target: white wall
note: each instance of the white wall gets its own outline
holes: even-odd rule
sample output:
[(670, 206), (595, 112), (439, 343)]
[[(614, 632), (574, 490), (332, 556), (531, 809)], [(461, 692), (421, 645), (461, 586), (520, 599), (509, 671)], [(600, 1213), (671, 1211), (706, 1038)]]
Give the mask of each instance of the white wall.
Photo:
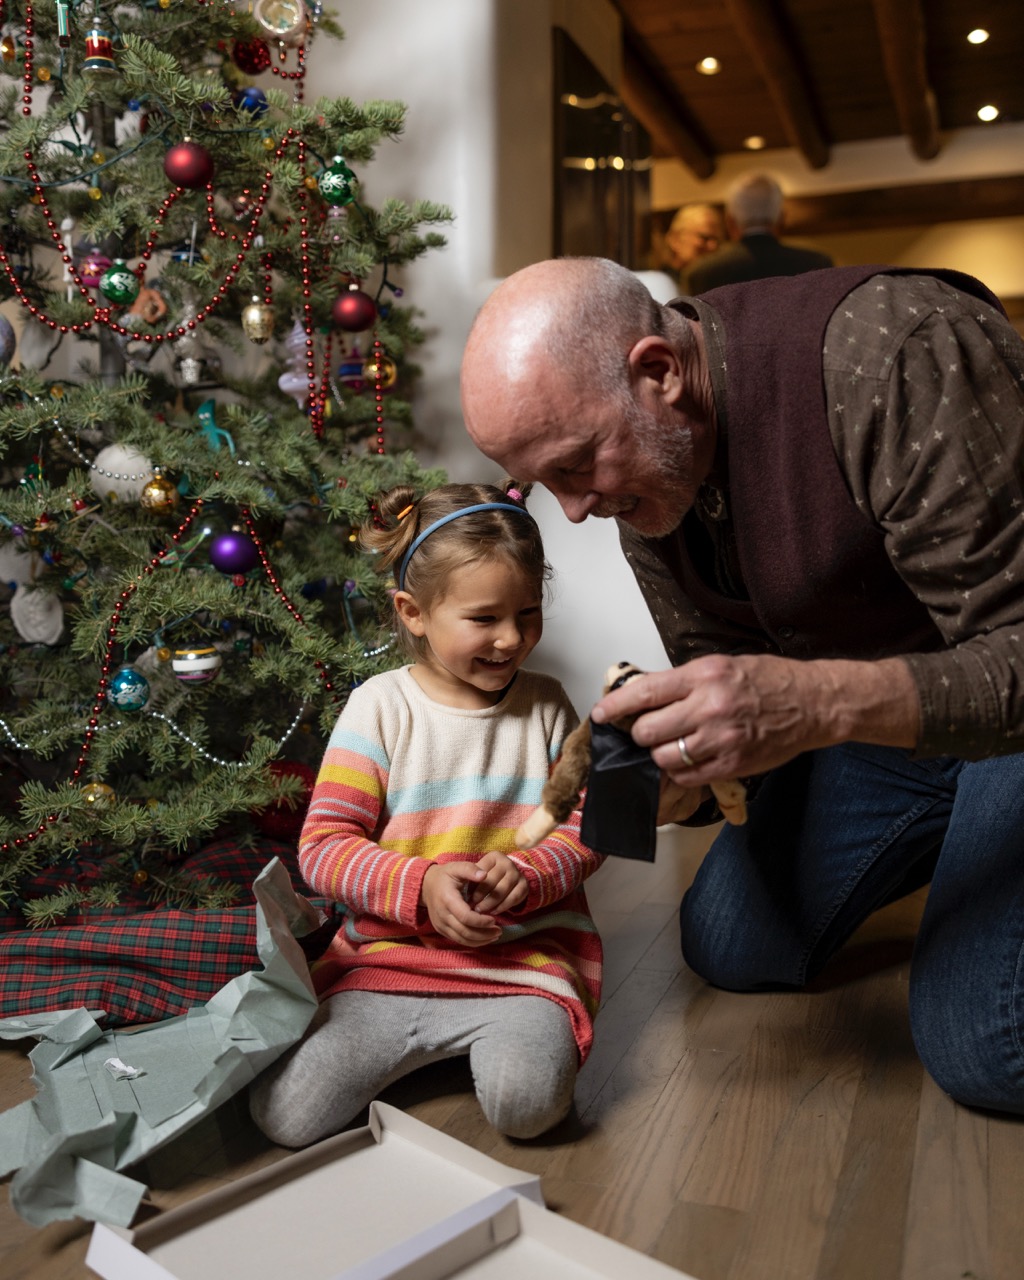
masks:
[[(407, 126), (399, 142), (383, 146), (373, 164), (358, 171), (369, 204), (388, 197), (427, 198), (451, 205), (455, 215), (447, 248), (426, 255), (396, 276), (405, 303), (422, 309), (429, 339), (416, 355), (424, 371), (415, 405), (416, 453), (425, 464), (444, 466), (453, 480), (494, 480), (501, 473), (475, 449), (464, 432), (458, 398), (458, 373), (464, 341), (478, 307), (502, 275), (550, 255), (552, 239), (552, 23), (563, 25), (612, 82), (618, 79), (618, 20), (608, 0), (445, 0), (443, 7), (418, 0), (392, 0), (385, 6), (338, 6), (337, 15), (347, 34), (344, 44), (313, 42), (305, 99), (345, 94), (357, 102), (391, 97), (408, 104)], [(545, 636), (530, 665), (559, 676), (582, 715), (597, 700), (605, 667), (624, 658), (652, 668), (665, 665), (665, 655), (638, 591), (619, 552), (614, 525), (593, 520), (572, 527), (547, 493), (537, 490), (529, 503), (543, 530), (548, 556), (556, 571)]]

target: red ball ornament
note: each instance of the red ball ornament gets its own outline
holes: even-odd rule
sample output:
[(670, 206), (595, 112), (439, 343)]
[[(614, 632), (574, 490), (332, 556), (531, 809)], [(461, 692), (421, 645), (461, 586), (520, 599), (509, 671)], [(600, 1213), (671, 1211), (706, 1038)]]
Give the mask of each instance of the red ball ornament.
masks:
[(293, 809), (288, 802), (282, 801), (270, 806), (254, 817), (257, 825), (264, 836), (295, 844), (301, 831), (307, 807), (316, 779), (316, 770), (303, 762), (282, 760), (270, 762), (269, 771), (276, 776), (298, 776), (303, 782), (302, 794), (294, 803)]
[(240, 70), (247, 75), (257, 75), (271, 66), (272, 59), (269, 47), (266, 42), (258, 37), (245, 40), (236, 40), (232, 48), (232, 58)]
[(164, 170), (169, 180), (178, 187), (190, 189), (197, 189), (205, 187), (213, 176), (214, 167), (212, 158), (207, 150), (199, 144), (187, 138), (181, 142), (171, 147), (166, 154), (164, 161)]
[(350, 332), (359, 332), (370, 328), (376, 320), (377, 314), (376, 304), (371, 296), (359, 289), (350, 289), (339, 295), (332, 307), (332, 320), (337, 327)]

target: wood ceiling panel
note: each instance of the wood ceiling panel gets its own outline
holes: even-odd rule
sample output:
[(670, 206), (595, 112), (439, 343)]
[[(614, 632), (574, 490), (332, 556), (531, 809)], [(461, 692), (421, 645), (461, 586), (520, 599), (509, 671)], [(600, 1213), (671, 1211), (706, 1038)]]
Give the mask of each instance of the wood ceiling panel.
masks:
[[(662, 83), (666, 102), (675, 101), (691, 132), (704, 139), (713, 166), (717, 156), (741, 149), (744, 137), (759, 133), (772, 146), (796, 145), (815, 167), (828, 163), (832, 145), (906, 134), (916, 155), (933, 144), (938, 151), (942, 131), (977, 126), (977, 108), (990, 100), (1000, 107), (1002, 121), (1024, 121), (1024, 0), (914, 0), (672, 0), (615, 0), (641, 60)], [(706, 78), (695, 71), (697, 60), (711, 53), (723, 62), (721, 75)], [(966, 40), (967, 31), (978, 24), (993, 33), (987, 44), (972, 47)]]

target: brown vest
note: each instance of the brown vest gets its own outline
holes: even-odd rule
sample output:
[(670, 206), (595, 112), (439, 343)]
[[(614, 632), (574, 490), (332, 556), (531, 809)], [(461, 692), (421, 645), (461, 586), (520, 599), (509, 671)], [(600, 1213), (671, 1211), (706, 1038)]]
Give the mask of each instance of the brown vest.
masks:
[[(854, 504), (839, 467), (828, 426), (821, 357), (826, 327), (835, 308), (852, 289), (876, 274), (907, 274), (893, 268), (865, 265), (721, 287), (701, 297), (724, 321), (727, 380), (727, 452), (728, 498), (748, 602), (721, 596), (699, 577), (680, 531), (653, 545), (692, 601), (706, 613), (716, 614), (768, 638), (778, 652), (797, 658), (840, 657), (871, 659), (904, 652), (937, 650), (945, 643), (926, 610), (901, 580), (885, 551), (883, 531)], [(957, 272), (935, 271), (930, 274), (1001, 309), (998, 301), (979, 281)]]

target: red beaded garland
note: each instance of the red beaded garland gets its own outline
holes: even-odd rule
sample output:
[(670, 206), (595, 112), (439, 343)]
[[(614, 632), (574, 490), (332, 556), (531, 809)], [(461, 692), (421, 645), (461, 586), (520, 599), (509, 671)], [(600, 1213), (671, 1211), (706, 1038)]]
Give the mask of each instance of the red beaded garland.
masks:
[(236, 40), (232, 48), (232, 58), (235, 63), (246, 75), (255, 76), (271, 67), (272, 59), (269, 47), (266, 42), (258, 37), (244, 40)]
[[(120, 616), (126, 603), (134, 593), (145, 575), (150, 574), (172, 550), (172, 546), (167, 546), (149, 562), (131, 585), (121, 592), (119, 600), (115, 604), (108, 629), (100, 680), (75, 768), (71, 775), (71, 781), (77, 781), (81, 774), (95, 738), (99, 714), (107, 704), (104, 694), (108, 683), (120, 620)], [(59, 820), (59, 813), (48, 816), (34, 831), (10, 841), (0, 842), (0, 853), (9, 851), (12, 847), (20, 847), (26, 841), (32, 840)], [(177, 544), (187, 531), (203, 506), (203, 499), (197, 499), (185, 519), (171, 538), (171, 544)]]

